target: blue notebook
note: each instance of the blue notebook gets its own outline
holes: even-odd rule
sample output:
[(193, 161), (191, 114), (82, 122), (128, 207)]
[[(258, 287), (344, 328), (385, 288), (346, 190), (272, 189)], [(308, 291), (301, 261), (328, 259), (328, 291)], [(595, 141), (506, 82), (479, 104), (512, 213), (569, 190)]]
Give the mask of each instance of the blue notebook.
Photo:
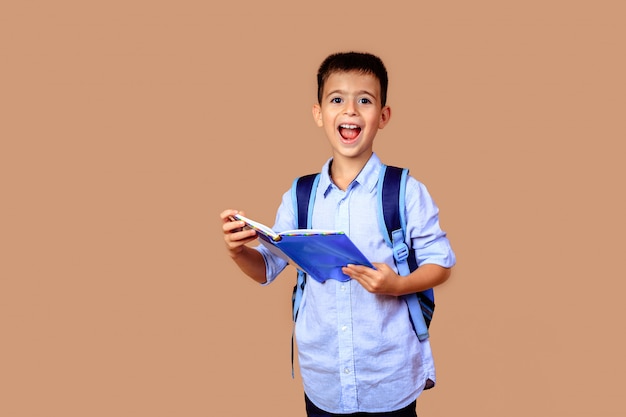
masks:
[(342, 272), (341, 268), (349, 264), (362, 265), (374, 268), (370, 261), (366, 258), (345, 233), (341, 231), (309, 229), (298, 229), (285, 231), (278, 233), (265, 225), (238, 214), (233, 218), (245, 222), (247, 227), (256, 231), (260, 242), (275, 254), (306, 273), (312, 278), (322, 283), (329, 279), (334, 279), (340, 281), (347, 281), (351, 279)]

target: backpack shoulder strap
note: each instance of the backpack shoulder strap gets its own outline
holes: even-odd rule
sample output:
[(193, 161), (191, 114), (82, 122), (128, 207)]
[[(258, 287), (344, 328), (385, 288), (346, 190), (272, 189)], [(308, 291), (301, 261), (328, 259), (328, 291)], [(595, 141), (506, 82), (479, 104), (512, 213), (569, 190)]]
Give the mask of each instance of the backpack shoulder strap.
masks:
[(310, 174), (295, 179), (291, 187), (292, 199), (297, 227), (299, 229), (311, 228), (312, 216), (312, 209), (315, 198), (315, 191), (320, 178), (320, 173), (315, 174)]
[[(317, 186), (320, 178), (320, 173), (315, 174), (311, 174), (295, 179), (292, 185), (291, 192), (294, 213), (296, 220), (297, 229), (303, 229), (310, 228), (312, 223), (313, 206), (314, 204)], [(306, 282), (306, 274), (302, 271), (298, 270), (297, 277), (297, 282), (292, 295), (292, 310), (293, 320), (296, 321), (302, 296)]]
[[(378, 183), (378, 209), (379, 226), (388, 246), (392, 248), (394, 259), (400, 275), (404, 276), (408, 275), (418, 267), (414, 251), (407, 243), (406, 234), (405, 200), (408, 169), (382, 165)], [(434, 291), (430, 289), (423, 292), (404, 295), (403, 297), (407, 304), (412, 324), (420, 341), (429, 338), (428, 329), (434, 309)]]
[(409, 274), (418, 267), (410, 249), (405, 240), (406, 221), (404, 209), (405, 205), (406, 183), (409, 169), (383, 165), (381, 169), (378, 185), (378, 209), (379, 226), (388, 246), (392, 247), (394, 258), (400, 274), (404, 276)]
[[(298, 229), (302, 229), (311, 228), (312, 222), (313, 207), (318, 183), (320, 178), (320, 173), (315, 174), (311, 174), (296, 178), (292, 184), (291, 190), (291, 194), (296, 225)], [(294, 325), (297, 318), (306, 282), (306, 273), (297, 269), (297, 281), (292, 294), (292, 313)], [(295, 378), (294, 367), (294, 336), (292, 332), (291, 349), (292, 377)]]

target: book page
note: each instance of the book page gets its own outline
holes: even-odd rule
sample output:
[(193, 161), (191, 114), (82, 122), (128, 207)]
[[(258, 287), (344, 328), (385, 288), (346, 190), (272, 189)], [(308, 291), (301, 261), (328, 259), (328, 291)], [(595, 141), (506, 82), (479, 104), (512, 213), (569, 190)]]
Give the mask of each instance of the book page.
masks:
[(280, 239), (279, 235), (275, 232), (269, 227), (261, 223), (257, 222), (239, 214), (232, 216), (237, 220), (245, 222), (247, 227), (255, 230), (267, 236), (273, 240), (278, 240)]
[(293, 230), (289, 230), (285, 231), (279, 233), (280, 236), (299, 236), (320, 235), (332, 235), (345, 234), (344, 232), (335, 230), (313, 229), (297, 229)]

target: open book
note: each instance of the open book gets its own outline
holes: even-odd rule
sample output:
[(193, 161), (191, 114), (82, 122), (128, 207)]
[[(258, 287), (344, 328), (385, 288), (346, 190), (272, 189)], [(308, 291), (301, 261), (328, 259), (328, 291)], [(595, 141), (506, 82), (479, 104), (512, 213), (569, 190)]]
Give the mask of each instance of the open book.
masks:
[(334, 279), (340, 281), (347, 281), (351, 279), (342, 272), (341, 268), (349, 264), (362, 265), (373, 268), (372, 264), (359, 250), (344, 232), (328, 230), (306, 229), (300, 229), (285, 231), (277, 233), (267, 226), (238, 214), (233, 216), (236, 220), (243, 221), (247, 227), (255, 230), (261, 243), (272, 252), (306, 273), (312, 278), (320, 282), (324, 282), (328, 279)]

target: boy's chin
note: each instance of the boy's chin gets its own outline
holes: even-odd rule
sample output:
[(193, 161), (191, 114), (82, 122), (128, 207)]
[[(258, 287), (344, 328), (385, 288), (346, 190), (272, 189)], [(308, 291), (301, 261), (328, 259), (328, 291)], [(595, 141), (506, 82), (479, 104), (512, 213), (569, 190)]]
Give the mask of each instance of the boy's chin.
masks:
[(373, 147), (361, 147), (357, 141), (356, 143), (352, 144), (343, 144), (343, 143), (332, 145), (333, 151), (333, 155), (349, 159), (359, 159), (365, 155), (370, 156), (373, 151)]

